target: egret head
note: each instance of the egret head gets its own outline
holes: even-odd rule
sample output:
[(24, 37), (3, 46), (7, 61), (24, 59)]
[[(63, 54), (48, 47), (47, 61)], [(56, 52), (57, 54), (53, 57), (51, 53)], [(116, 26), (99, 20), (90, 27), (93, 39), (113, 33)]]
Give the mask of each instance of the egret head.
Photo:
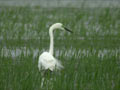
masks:
[(67, 28), (61, 23), (57, 23), (53, 24), (50, 28), (50, 29), (55, 30), (55, 29), (64, 30), (68, 31), (72, 33), (72, 31)]

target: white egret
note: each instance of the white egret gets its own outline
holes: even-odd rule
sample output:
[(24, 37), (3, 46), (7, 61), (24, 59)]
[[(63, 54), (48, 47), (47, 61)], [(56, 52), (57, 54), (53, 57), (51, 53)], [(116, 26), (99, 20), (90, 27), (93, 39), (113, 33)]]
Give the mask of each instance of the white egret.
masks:
[(52, 71), (56, 69), (60, 70), (61, 69), (63, 68), (62, 64), (59, 62), (61, 61), (59, 61), (53, 56), (54, 52), (54, 42), (53, 31), (57, 29), (60, 30), (64, 30), (68, 31), (72, 33), (72, 31), (71, 31), (65, 27), (64, 28), (63, 24), (59, 23), (56, 23), (52, 25), (49, 29), (50, 41), (50, 45), (49, 52), (43, 52), (39, 57), (38, 65), (39, 71), (42, 70), (48, 70)]

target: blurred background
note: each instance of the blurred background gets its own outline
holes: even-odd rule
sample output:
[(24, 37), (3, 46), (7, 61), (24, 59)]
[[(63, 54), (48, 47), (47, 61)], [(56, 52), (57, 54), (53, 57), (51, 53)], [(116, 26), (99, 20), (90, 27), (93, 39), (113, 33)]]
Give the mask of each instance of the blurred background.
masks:
[(0, 0), (0, 5), (7, 5), (14, 6), (12, 5), (17, 6), (27, 6), (25, 5), (31, 6), (35, 6), (37, 5), (43, 7), (120, 7), (120, 0)]
[[(0, 0), (0, 90), (120, 90), (120, 0)], [(75, 33), (72, 34), (62, 31), (57, 30), (54, 32), (55, 42), (54, 56), (62, 62), (64, 69), (60, 71), (48, 74), (43, 77), (38, 70), (38, 59), (40, 54), (45, 51), (49, 51), (49, 33), (48, 31), (50, 26), (57, 22), (61, 22)], [(43, 83), (43, 78), (45, 79)]]

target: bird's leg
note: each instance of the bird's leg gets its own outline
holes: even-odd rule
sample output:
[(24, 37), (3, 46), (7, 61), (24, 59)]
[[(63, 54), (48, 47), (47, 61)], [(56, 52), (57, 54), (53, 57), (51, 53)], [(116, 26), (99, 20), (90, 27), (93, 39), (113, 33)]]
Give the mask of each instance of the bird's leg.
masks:
[(44, 85), (45, 79), (43, 76), (41, 82), (41, 87), (45, 86)]

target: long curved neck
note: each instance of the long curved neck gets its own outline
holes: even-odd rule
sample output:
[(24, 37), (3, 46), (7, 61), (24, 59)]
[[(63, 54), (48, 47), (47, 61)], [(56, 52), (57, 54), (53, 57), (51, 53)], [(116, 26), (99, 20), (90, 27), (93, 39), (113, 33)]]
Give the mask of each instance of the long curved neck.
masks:
[(49, 52), (52, 56), (54, 53), (54, 40), (53, 42), (54, 38), (53, 33), (53, 28), (51, 28), (49, 29), (50, 41), (50, 45)]

